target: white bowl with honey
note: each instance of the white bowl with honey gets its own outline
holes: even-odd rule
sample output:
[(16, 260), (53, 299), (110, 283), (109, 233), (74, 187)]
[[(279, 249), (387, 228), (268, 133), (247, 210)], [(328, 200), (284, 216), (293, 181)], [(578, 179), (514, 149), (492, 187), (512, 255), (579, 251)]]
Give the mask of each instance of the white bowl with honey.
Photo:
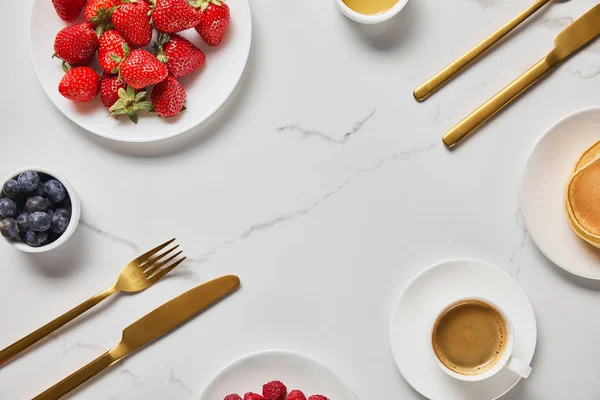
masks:
[(400, 12), (408, 2), (408, 0), (336, 0), (337, 4), (344, 15), (357, 22), (365, 24), (375, 24), (383, 22), (390, 19)]

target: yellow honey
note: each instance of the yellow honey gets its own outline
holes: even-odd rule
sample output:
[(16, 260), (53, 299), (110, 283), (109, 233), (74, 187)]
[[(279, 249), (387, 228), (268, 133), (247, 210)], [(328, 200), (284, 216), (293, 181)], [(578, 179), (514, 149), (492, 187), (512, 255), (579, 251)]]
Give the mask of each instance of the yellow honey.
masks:
[(375, 15), (383, 13), (391, 9), (399, 0), (343, 0), (346, 5), (353, 10), (361, 14), (368, 15)]

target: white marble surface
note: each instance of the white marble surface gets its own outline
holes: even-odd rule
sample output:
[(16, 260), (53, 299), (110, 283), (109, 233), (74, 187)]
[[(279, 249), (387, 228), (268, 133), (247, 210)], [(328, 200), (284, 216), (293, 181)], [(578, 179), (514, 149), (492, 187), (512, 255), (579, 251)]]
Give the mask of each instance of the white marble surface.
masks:
[(453, 153), (446, 150), (439, 139), (446, 130), (551, 49), (554, 35), (597, 2), (580, 0), (549, 6), (500, 47), (424, 104), (415, 103), (410, 93), (422, 81), (523, 8), (527, 0), (412, 0), (399, 17), (383, 27), (361, 27), (342, 17), (333, 1), (252, 0), (254, 23), (253, 47), (243, 81), (217, 117), (208, 125), (168, 142), (145, 146), (127, 146), (98, 139), (69, 122), (44, 96), (29, 60), (28, 27), (31, 0), (0, 2), (4, 36), (15, 37), (4, 43), (3, 82), (0, 111), (3, 122), (0, 176), (28, 164), (39, 164), (65, 174), (83, 198), (83, 222), (69, 244), (54, 254), (30, 256), (1, 244), (0, 306), (0, 347), (10, 343), (111, 284), (124, 263), (140, 252), (175, 234), (192, 261), (171, 278), (141, 294), (113, 299), (0, 370), (0, 399), (29, 399), (118, 343), (123, 328), (157, 306), (201, 282), (226, 273), (238, 273), (244, 288), (225, 302), (117, 366), (68, 397), (75, 399), (196, 399), (211, 377), (228, 362), (249, 352), (270, 348), (288, 348), (316, 356), (346, 378), (359, 399), (421, 399), (400, 376), (392, 359), (388, 338), (389, 316), (396, 297), (411, 277), (430, 264), (451, 257), (476, 257), (498, 264), (517, 278), (530, 297), (538, 318), (539, 338), (532, 376), (504, 397), (509, 400), (597, 399), (600, 394), (597, 372), (600, 296), (597, 285), (567, 275), (544, 258), (529, 239), (518, 208), (519, 183), (527, 154), (537, 137), (553, 122), (574, 110), (600, 104), (600, 41), (567, 62)]

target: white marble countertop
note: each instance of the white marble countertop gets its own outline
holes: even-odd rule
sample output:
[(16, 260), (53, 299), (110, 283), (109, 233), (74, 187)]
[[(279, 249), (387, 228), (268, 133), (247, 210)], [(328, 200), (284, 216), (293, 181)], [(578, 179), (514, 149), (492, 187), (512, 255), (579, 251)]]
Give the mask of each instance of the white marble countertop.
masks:
[(68, 244), (57, 253), (29, 256), (0, 243), (1, 348), (112, 284), (123, 265), (141, 251), (176, 235), (192, 261), (171, 278), (145, 292), (111, 300), (0, 370), (0, 399), (29, 399), (118, 343), (123, 328), (164, 302), (206, 280), (228, 273), (240, 274), (244, 287), (236, 295), (120, 364), (68, 397), (75, 399), (196, 399), (213, 375), (232, 360), (260, 349), (287, 348), (315, 356), (345, 377), (359, 399), (421, 399), (401, 377), (392, 358), (388, 339), (389, 315), (396, 298), (411, 277), (432, 263), (452, 257), (477, 257), (505, 268), (522, 284), (536, 311), (539, 332), (533, 375), (504, 397), (509, 400), (599, 399), (600, 385), (597, 375), (600, 296), (597, 286), (564, 273), (541, 255), (528, 236), (519, 211), (519, 184), (526, 156), (539, 135), (556, 120), (573, 111), (600, 104), (600, 45), (598, 41), (563, 65), (454, 152), (447, 151), (439, 140), (445, 131), (548, 52), (558, 31), (597, 2), (580, 0), (549, 6), (488, 56), (424, 104), (413, 101), (412, 89), (484, 36), (522, 10), (526, 0), (413, 0), (397, 18), (383, 27), (358, 26), (341, 15), (333, 1), (252, 0), (254, 26), (252, 50), (244, 79), (213, 122), (176, 139), (151, 145), (124, 145), (102, 140), (70, 123), (45, 97), (30, 63), (28, 40), (30, 1), (2, 1), (3, 33), (15, 38), (4, 43), (3, 82), (0, 175), (33, 163), (67, 175), (83, 201), (83, 223)]

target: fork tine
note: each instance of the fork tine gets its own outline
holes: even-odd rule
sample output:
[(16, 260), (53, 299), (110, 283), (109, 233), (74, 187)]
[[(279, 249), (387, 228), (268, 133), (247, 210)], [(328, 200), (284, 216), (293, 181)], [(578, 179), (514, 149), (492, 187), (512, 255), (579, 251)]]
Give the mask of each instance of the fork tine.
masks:
[(146, 270), (150, 268), (160, 260), (162, 259), (176, 249), (180, 247), (177, 245), (173, 247), (162, 253), (151, 258), (145, 262), (141, 264), (137, 265), (144, 270)]
[(167, 259), (163, 261), (154, 264), (149, 268), (145, 271), (144, 271), (147, 277), (149, 277), (157, 271), (169, 263), (174, 259), (183, 253), (180, 250), (179, 252), (173, 255)]
[(170, 244), (174, 242), (176, 239), (174, 238), (164, 243), (145, 253), (135, 259), (134, 262), (137, 262), (138, 264), (143, 263), (143, 262), (148, 260), (148, 259), (159, 251), (166, 247)]
[(149, 278), (152, 282), (156, 282), (161, 279), (176, 267), (184, 261), (187, 257), (183, 257), (183, 258), (177, 261), (173, 264), (159, 271), (153, 276)]

